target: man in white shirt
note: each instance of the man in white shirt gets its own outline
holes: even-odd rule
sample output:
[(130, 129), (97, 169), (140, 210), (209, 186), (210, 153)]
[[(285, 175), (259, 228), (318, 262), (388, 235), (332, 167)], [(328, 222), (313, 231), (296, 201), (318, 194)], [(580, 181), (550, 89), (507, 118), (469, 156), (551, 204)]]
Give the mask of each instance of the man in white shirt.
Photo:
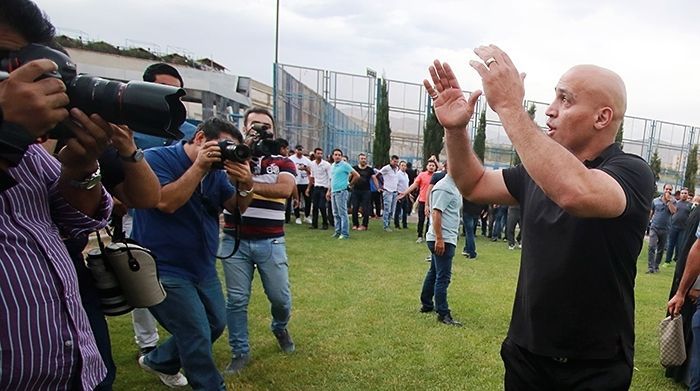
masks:
[(304, 213), (308, 224), (312, 222), (310, 213), (311, 207), (311, 197), (306, 192), (307, 187), (308, 189), (310, 171), (309, 166), (312, 161), (303, 154), (303, 146), (299, 144), (295, 148), (295, 153), (288, 158), (296, 165), (297, 169), (296, 183), (297, 189), (297, 202), (294, 211), (296, 219), (296, 224), (303, 224), (300, 216), (301, 202), (301, 197), (304, 196)]
[[(405, 197), (398, 201), (397, 199), (394, 216), (394, 226), (397, 230), (402, 228), (407, 229), (407, 217), (411, 210), (411, 202), (409, 197)], [(407, 164), (405, 161), (401, 161), (399, 165), (398, 178), (397, 190), (399, 194), (407, 190), (409, 186), (409, 178), (407, 172)]]
[(384, 180), (382, 192), (383, 192), (383, 211), (384, 209), (383, 220), (384, 230), (388, 232), (392, 231), (390, 226), (391, 218), (393, 217), (398, 194), (399, 166), (398, 168), (399, 158), (397, 155), (392, 155), (389, 164), (385, 165), (380, 171)]
[(305, 192), (305, 196), (311, 196), (312, 210), (312, 221), (310, 229), (318, 229), (318, 213), (320, 209), (322, 219), (322, 230), (328, 230), (328, 223), (326, 193), (330, 187), (331, 167), (330, 163), (323, 159), (323, 149), (319, 148), (314, 148), (314, 159), (308, 166), (310, 170), (309, 184)]

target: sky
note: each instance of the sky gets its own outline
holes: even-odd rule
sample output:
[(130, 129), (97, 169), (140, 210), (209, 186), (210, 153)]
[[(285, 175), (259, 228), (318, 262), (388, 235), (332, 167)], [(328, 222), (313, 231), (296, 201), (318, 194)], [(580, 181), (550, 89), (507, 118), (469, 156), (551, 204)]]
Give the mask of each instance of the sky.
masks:
[[(620, 74), (627, 86), (629, 115), (700, 126), (700, 44), (700, 2), (691, 0), (641, 1), (574, 1), (542, 0), (518, 1), (316, 0), (281, 0), (279, 16), (279, 62), (286, 64), (333, 70), (364, 75), (368, 67), (391, 79), (418, 83), (427, 77), (427, 68), (435, 58), (451, 63), (464, 90), (481, 89), (478, 75), (467, 63), (476, 57), (472, 50), (480, 45), (493, 43), (505, 50), (521, 72), (526, 72), (526, 99), (549, 102), (559, 77), (573, 65), (587, 63), (607, 67)], [(35, 0), (61, 32), (120, 45), (156, 46), (163, 52), (185, 52), (196, 58), (209, 57), (226, 66), (232, 74), (250, 77), (271, 85), (275, 46), (276, 0)]]

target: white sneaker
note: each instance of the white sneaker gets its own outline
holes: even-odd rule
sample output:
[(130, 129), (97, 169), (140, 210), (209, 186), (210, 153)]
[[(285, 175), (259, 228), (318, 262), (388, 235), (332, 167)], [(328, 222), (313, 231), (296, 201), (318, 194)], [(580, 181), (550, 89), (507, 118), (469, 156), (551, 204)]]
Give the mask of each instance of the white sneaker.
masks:
[(508, 248), (510, 250), (514, 250), (515, 246), (513, 245), (509, 245)]
[(423, 243), (423, 239), (422, 237), (418, 237), (416, 241), (416, 243)]
[(309, 216), (307, 216), (304, 221), (309, 224), (312, 224), (312, 218)]
[(148, 366), (144, 361), (145, 356), (141, 356), (138, 360), (139, 366), (146, 371), (156, 375), (160, 378), (161, 382), (170, 388), (183, 387), (188, 385), (188, 381), (186, 377), (179, 372), (173, 375), (169, 375), (158, 371)]
[(296, 223), (297, 225), (301, 225), (302, 223), (302, 222), (301, 218), (296, 218), (295, 224)]

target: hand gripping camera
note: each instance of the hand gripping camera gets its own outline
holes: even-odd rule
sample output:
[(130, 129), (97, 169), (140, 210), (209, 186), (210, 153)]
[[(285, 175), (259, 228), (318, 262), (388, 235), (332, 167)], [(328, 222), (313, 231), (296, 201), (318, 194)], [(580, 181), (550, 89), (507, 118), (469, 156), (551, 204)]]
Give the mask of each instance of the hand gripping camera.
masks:
[[(184, 89), (160, 84), (137, 81), (125, 83), (77, 73), (77, 67), (66, 54), (39, 44), (30, 44), (16, 51), (10, 52), (6, 58), (0, 59), (0, 81), (5, 80), (13, 70), (28, 62), (39, 59), (50, 59), (58, 65), (58, 71), (44, 76), (59, 78), (65, 83), (70, 101), (69, 108), (77, 107), (88, 115), (96, 113), (109, 122), (126, 125), (135, 131), (164, 138), (179, 139), (184, 137), (179, 128), (186, 118), (186, 110), (180, 98), (185, 95)], [(63, 138), (70, 137), (70, 130), (60, 124), (48, 133), (48, 138)]]

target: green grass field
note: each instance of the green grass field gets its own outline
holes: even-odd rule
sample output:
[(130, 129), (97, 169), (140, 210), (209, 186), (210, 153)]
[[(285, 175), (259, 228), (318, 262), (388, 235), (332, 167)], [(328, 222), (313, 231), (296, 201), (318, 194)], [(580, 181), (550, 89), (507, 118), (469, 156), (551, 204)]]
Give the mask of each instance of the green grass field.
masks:
[[(419, 313), (419, 292), (428, 263), (423, 260), (428, 253), (425, 244), (415, 244), (415, 226), (391, 233), (382, 232), (380, 221), (372, 220), (368, 232), (352, 232), (351, 240), (341, 241), (330, 239), (331, 231), (311, 231), (306, 226), (288, 225), (287, 240), (293, 298), (293, 313), (289, 328), (298, 350), (289, 356), (281, 353), (269, 328), (269, 305), (256, 276), (249, 311), (249, 326), (253, 361), (241, 375), (225, 379), (229, 389), (242, 390), (502, 390), (503, 369), (498, 350), (508, 328), (519, 264), (519, 250), (509, 250), (504, 242), (491, 242), (482, 237), (477, 238), (478, 260), (468, 260), (460, 255), (454, 257), (452, 281), (448, 297), (453, 316), (465, 324), (461, 329), (436, 323), (435, 315)], [(646, 275), (646, 246), (639, 260), (636, 284), (636, 343), (635, 366), (632, 390), (679, 390), (684, 389), (664, 377), (658, 358), (657, 325), (664, 315), (673, 269), (664, 267), (659, 275)], [(138, 368), (130, 315), (109, 319), (114, 355), (118, 370), (115, 390), (142, 390), (165, 389), (158, 379)], [(214, 345), (215, 359), (222, 370), (231, 359), (225, 333)], [(458, 251), (464, 245), (461, 237)]]

